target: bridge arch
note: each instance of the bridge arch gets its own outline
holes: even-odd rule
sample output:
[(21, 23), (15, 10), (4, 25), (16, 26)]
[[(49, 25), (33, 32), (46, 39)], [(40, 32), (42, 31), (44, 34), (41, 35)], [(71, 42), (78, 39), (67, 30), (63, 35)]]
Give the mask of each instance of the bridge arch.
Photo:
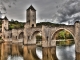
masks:
[(37, 31), (39, 30), (35, 31), (34, 31), (32, 35), (31, 39), (36, 39), (36, 36), (40, 33), (41, 35), (41, 31)]
[[(59, 28), (59, 29), (57, 29), (52, 33), (51, 39), (52, 39), (51, 43), (53, 44), (55, 43), (55, 45), (54, 45), (55, 47), (53, 49), (55, 49), (54, 53), (55, 52), (56, 58), (58, 58), (59, 60), (58, 53), (56, 53), (58, 50), (57, 50), (57, 46), (59, 47), (57, 44), (59, 44), (59, 43), (55, 42), (53, 40), (58, 40), (56, 38), (57, 33), (59, 33), (60, 31), (64, 30), (70, 33), (72, 36), (74, 40), (73, 40), (75, 44), (77, 44), (75, 43), (76, 40), (75, 40), (75, 37), (72, 31), (65, 28)], [(74, 53), (76, 51), (76, 46), (75, 45), (72, 45), (75, 46), (75, 48), (74, 48)], [(61, 54), (60, 52), (59, 54)], [(67, 43), (67, 42), (64, 42)], [(66, 45), (66, 44), (63, 44)], [(53, 42), (52, 41), (53, 41)], [(69, 46), (70, 47), (70, 46)], [(72, 51), (72, 50), (71, 51)]]
[(55, 40), (55, 36), (58, 35), (56, 34), (62, 30), (68, 31), (73, 37), (74, 39), (75, 37), (72, 31), (69, 30), (64, 28), (60, 28), (58, 29), (54, 32), (52, 33), (51, 38), (53, 40)]
[(19, 39), (23, 39), (24, 37), (24, 32), (20, 32), (18, 38)]

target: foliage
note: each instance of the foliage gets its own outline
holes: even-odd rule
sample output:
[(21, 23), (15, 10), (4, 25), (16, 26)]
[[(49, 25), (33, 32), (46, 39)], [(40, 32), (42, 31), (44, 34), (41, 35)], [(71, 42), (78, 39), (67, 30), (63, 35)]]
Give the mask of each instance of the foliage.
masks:
[(12, 20), (10, 21), (9, 22), (9, 30), (14, 29), (24, 28), (24, 23)]
[(57, 35), (56, 39), (73, 39), (73, 36), (68, 32), (64, 30), (60, 31)]
[(57, 24), (49, 22), (41, 22), (36, 24), (38, 25), (36, 26), (42, 27), (42, 25), (53, 27), (56, 26), (66, 25), (64, 24)]
[(42, 36), (38, 35), (37, 34), (36, 39), (37, 41), (41, 41), (42, 40)]

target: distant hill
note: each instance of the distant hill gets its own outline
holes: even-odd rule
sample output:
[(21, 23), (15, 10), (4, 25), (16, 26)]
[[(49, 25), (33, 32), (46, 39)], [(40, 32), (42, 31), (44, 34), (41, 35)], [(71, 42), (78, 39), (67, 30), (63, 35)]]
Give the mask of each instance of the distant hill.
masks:
[(41, 23), (37, 23), (37, 27), (42, 27), (42, 25), (53, 27), (56, 26), (66, 25), (64, 24), (59, 24), (48, 22), (39, 22)]
[(24, 24), (26, 23), (15, 21), (9, 21), (9, 30), (14, 29), (24, 28)]

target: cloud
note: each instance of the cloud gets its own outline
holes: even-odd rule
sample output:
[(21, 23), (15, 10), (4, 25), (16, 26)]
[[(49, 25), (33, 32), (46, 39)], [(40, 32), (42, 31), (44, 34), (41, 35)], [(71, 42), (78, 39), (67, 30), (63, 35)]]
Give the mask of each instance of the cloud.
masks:
[(2, 13), (6, 11), (6, 8), (2, 2), (1, 2), (0, 6), (0, 10)]
[(12, 2), (16, 2), (18, 0), (2, 0), (2, 2), (8, 3)]
[(32, 4), (36, 10), (38, 14), (37, 17), (38, 19), (38, 17), (43, 20), (44, 18), (45, 20), (44, 21), (48, 19), (48, 20), (52, 19), (53, 15), (54, 13), (55, 15), (55, 13), (60, 6), (65, 0), (45, 0), (47, 1), (43, 0), (2, 0), (3, 3), (6, 9), (7, 13), (8, 14), (6, 14), (9, 19), (15, 19), (19, 21), (26, 21), (26, 15), (25, 17), (26, 14), (25, 13), (27, 8)]
[(0, 3), (0, 11), (2, 12), (6, 12), (8, 7), (10, 8), (14, 5), (12, 4), (15, 4), (17, 0), (1, 0)]
[[(66, 1), (66, 3), (64, 3), (61, 9), (60, 9), (57, 11), (56, 18), (54, 19), (54, 21), (57, 20), (59, 23), (68, 22), (70, 21), (74, 23), (76, 20), (80, 20), (80, 1), (79, 0), (68, 0), (68, 1)], [(56, 19), (57, 18), (57, 19)]]

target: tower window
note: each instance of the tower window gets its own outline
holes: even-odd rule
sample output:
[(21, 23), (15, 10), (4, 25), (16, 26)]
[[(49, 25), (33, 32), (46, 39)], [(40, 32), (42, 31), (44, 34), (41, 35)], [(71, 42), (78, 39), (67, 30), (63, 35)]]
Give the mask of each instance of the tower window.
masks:
[(32, 27), (34, 27), (34, 24), (32, 24)]

